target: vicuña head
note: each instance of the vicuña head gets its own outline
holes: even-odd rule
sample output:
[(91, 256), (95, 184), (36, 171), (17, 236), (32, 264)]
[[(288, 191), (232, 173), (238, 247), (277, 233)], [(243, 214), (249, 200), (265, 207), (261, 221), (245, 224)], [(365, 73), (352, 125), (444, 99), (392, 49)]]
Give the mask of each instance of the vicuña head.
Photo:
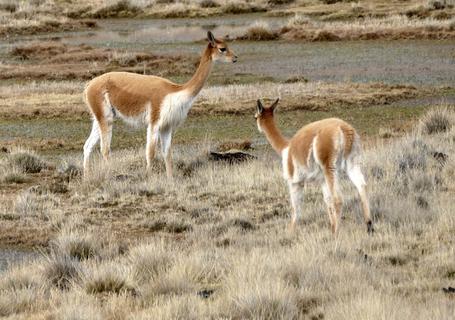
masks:
[(231, 62), (234, 63), (237, 61), (237, 57), (229, 48), (225, 41), (220, 39), (215, 38), (212, 32), (208, 31), (207, 34), (207, 39), (209, 43), (208, 45), (211, 50), (211, 56), (213, 61)]
[(304, 126), (290, 139), (285, 138), (275, 124), (274, 114), (279, 101), (278, 99), (269, 107), (264, 107), (261, 101), (257, 99), (256, 120), (259, 131), (264, 132), (267, 139), (277, 153), (281, 155), (282, 159), (283, 175), (288, 183), (293, 211), (292, 216), (291, 228), (294, 229), (296, 221), (300, 219), (303, 207), (303, 187), (305, 182), (316, 181), (321, 183), (324, 199), (325, 200), (333, 234), (337, 232), (341, 214), (342, 201), (338, 179), (340, 171), (344, 170), (357, 189), (362, 203), (365, 222), (369, 233), (373, 231), (368, 200), (366, 190), (366, 183), (360, 167), (361, 148), (360, 143), (360, 138), (352, 126), (340, 119), (332, 118), (317, 121)]
[(109, 158), (113, 120), (117, 116), (131, 123), (143, 123), (147, 125), (147, 141), (146, 152), (147, 168), (151, 168), (151, 162), (155, 155), (156, 146), (159, 140), (161, 144), (161, 150), (165, 159), (167, 177), (172, 177), (172, 164), (170, 151), (172, 135), (176, 129), (185, 119), (195, 99), (206, 82), (211, 70), (214, 61), (237, 62), (237, 57), (229, 48), (225, 41), (218, 39), (209, 31), (207, 35), (208, 43), (202, 54), (199, 66), (190, 80), (183, 84), (177, 84), (161, 77), (124, 72), (110, 72), (97, 77), (88, 83), (84, 92), (85, 101), (93, 117), (93, 124), (91, 133), (84, 146), (84, 175), (87, 175), (89, 158), (94, 146), (101, 140), (101, 152), (105, 160)]

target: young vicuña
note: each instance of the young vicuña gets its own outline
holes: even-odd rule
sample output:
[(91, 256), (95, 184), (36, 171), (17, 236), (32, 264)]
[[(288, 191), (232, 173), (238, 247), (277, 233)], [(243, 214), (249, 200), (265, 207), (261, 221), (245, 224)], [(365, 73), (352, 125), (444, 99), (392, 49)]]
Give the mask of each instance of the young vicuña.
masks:
[(208, 35), (208, 44), (202, 55), (199, 66), (191, 79), (183, 85), (176, 84), (166, 79), (156, 76), (142, 75), (124, 72), (110, 72), (97, 77), (89, 82), (84, 92), (85, 100), (93, 116), (93, 123), (91, 133), (84, 146), (84, 174), (87, 174), (89, 158), (95, 144), (101, 139), (100, 143), (102, 156), (107, 161), (109, 157), (114, 116), (118, 116), (128, 122), (136, 123), (141, 122), (147, 124), (147, 135), (146, 156), (148, 170), (155, 155), (156, 144), (160, 141), (161, 149), (165, 161), (167, 177), (172, 177), (172, 164), (170, 151), (172, 134), (175, 130), (185, 119), (196, 97), (206, 82), (214, 62), (219, 60), (227, 62), (236, 62), (237, 58), (224, 41), (215, 38), (209, 30)]
[(332, 232), (337, 233), (341, 212), (342, 200), (339, 188), (339, 175), (341, 170), (345, 170), (348, 176), (358, 190), (362, 204), (364, 217), (368, 232), (372, 233), (373, 229), (366, 189), (366, 183), (360, 167), (360, 157), (361, 151), (360, 138), (352, 126), (340, 119), (334, 118), (325, 119), (311, 123), (303, 127), (290, 139), (285, 138), (275, 124), (274, 112), (279, 100), (278, 98), (268, 109), (264, 107), (258, 99), (256, 118), (259, 131), (263, 132), (275, 151), (282, 157), (283, 174), (288, 183), (293, 210), (291, 228), (293, 230), (296, 222), (300, 218), (303, 202), (303, 191), (304, 183), (310, 181), (321, 181), (324, 200), (327, 206)]

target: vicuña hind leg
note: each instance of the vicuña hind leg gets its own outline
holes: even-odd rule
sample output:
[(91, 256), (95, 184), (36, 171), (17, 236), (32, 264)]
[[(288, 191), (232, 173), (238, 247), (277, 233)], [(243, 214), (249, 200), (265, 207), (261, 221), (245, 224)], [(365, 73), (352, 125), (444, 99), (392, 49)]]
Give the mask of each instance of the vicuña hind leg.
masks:
[(303, 190), (304, 185), (303, 182), (296, 183), (290, 182), (289, 183), (289, 188), (292, 208), (293, 210), (291, 220), (290, 229), (292, 232), (295, 228), (296, 223), (301, 219), (302, 209), (304, 197)]
[(331, 229), (333, 234), (336, 234), (338, 230), (341, 217), (342, 200), (341, 195), (339, 190), (339, 186), (336, 172), (334, 169), (328, 168), (324, 172), (327, 196), (328, 208), (329, 212), (331, 212)]
[(365, 179), (363, 175), (359, 166), (357, 165), (348, 163), (347, 173), (350, 179), (357, 189), (361, 200), (363, 210), (364, 220), (367, 225), (367, 229), (368, 233), (374, 232), (374, 230), (371, 218), (369, 203), (366, 190), (366, 184)]
[(105, 161), (109, 161), (110, 152), (110, 148), (112, 136), (112, 123), (110, 122), (102, 122), (99, 124), (101, 136), (100, 148), (101, 146), (101, 153)]
[(150, 123), (147, 128), (147, 139), (146, 152), (147, 170), (150, 170), (152, 162), (155, 156), (156, 145), (158, 140), (158, 130), (154, 129), (152, 125)]

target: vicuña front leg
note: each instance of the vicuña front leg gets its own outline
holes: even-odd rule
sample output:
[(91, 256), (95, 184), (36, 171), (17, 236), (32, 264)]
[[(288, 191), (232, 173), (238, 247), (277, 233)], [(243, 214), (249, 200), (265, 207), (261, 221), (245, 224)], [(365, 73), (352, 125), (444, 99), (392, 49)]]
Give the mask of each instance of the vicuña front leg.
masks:
[(89, 159), (94, 147), (98, 142), (100, 138), (99, 126), (97, 121), (93, 119), (92, 129), (90, 134), (84, 145), (84, 152), (83, 163), (84, 177), (88, 177), (89, 163)]
[(160, 137), (162, 153), (163, 157), (165, 160), (166, 173), (168, 178), (172, 178), (173, 176), (172, 161), (171, 152), (171, 148), (172, 130), (168, 129), (160, 132)]

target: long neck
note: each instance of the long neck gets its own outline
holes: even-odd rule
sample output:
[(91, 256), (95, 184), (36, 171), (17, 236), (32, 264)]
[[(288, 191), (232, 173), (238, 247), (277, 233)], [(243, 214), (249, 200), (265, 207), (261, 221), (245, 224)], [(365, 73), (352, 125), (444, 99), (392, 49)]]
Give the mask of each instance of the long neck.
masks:
[(204, 85), (210, 73), (212, 67), (213, 61), (211, 55), (211, 51), (208, 45), (203, 54), (200, 63), (194, 75), (188, 82), (183, 85), (183, 89), (188, 90), (190, 94), (194, 97), (198, 94)]
[(279, 154), (281, 155), (282, 151), (287, 147), (289, 143), (287, 139), (283, 136), (281, 132), (277, 127), (273, 118), (269, 118), (264, 120), (263, 119), (261, 127), (265, 134), (267, 139), (271, 145), (274, 150)]

